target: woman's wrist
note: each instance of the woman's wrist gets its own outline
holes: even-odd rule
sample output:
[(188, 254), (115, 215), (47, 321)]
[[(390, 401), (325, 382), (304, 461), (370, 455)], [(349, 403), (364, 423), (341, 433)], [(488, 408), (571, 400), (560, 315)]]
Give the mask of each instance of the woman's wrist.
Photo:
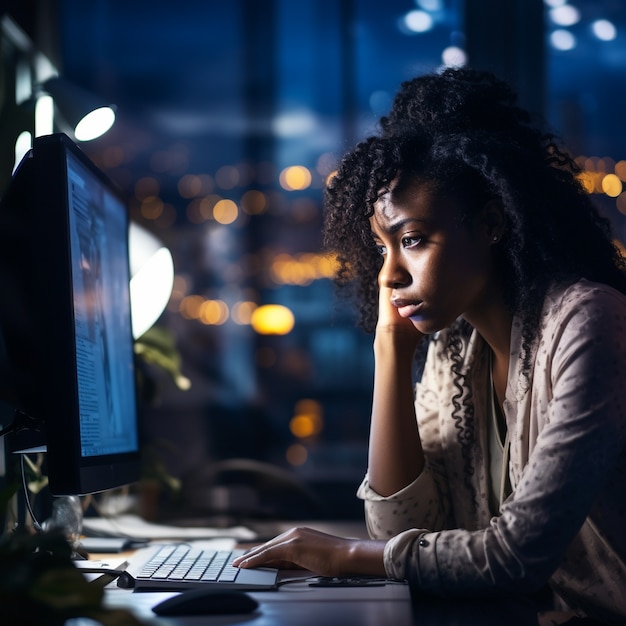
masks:
[(401, 359), (412, 361), (415, 351), (423, 336), (416, 331), (412, 332), (407, 332), (403, 330), (399, 332), (391, 327), (381, 327), (376, 329), (373, 345), (375, 357), (380, 358), (388, 357), (394, 360)]
[(350, 540), (345, 554), (343, 560), (346, 575), (368, 575), (385, 577), (386, 573), (384, 565), (384, 550), (386, 541), (374, 540)]

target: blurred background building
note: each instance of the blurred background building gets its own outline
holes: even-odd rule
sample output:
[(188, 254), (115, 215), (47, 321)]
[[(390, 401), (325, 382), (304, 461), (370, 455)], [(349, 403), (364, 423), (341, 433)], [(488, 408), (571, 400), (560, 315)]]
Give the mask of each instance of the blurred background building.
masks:
[[(103, 135), (80, 146), (124, 190), (134, 222), (156, 235), (171, 251), (174, 261), (174, 290), (157, 327), (170, 333), (191, 386), (183, 391), (157, 367), (151, 372), (157, 387), (143, 408), (145, 441), (159, 444), (167, 472), (197, 490), (222, 460), (247, 459), (270, 481), (292, 481), (318, 510), (337, 516), (361, 515), (354, 493), (365, 470), (373, 367), (371, 337), (355, 327), (353, 308), (333, 293), (333, 260), (324, 255), (320, 243), (323, 187), (343, 152), (372, 131), (402, 81), (447, 65), (469, 65), (493, 70), (514, 84), (523, 103), (562, 136), (583, 167), (586, 187), (613, 222), (619, 239), (626, 240), (626, 124), (626, 5), (620, 0), (235, 0), (149, 0), (4, 0), (0, 7), (3, 22), (0, 85), (0, 193), (9, 180), (20, 145), (36, 132), (33, 110), (18, 96), (25, 63), (34, 83), (55, 75), (115, 106), (116, 124)], [(203, 509), (200, 495), (189, 507)]]

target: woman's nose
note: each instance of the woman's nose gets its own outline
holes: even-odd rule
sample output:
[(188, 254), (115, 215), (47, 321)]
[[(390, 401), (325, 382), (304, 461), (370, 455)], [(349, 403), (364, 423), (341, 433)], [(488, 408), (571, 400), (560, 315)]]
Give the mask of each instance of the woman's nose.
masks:
[(389, 252), (384, 258), (383, 264), (379, 274), (379, 283), (383, 286), (390, 288), (396, 288), (404, 286), (410, 283), (411, 277), (401, 259), (398, 255)]

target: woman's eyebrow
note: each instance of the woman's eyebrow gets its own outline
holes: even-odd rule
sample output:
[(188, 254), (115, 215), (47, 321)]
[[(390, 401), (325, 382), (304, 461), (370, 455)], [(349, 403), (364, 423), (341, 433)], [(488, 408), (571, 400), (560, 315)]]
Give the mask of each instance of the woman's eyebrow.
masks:
[[(384, 227), (380, 228), (380, 225), (378, 225), (380, 230), (384, 231), (388, 234), (394, 234), (405, 227), (409, 224), (414, 223), (424, 224), (428, 221), (426, 220), (414, 217), (409, 218), (401, 219), (394, 223), (385, 225)], [(375, 232), (372, 228), (372, 231), (375, 235)]]

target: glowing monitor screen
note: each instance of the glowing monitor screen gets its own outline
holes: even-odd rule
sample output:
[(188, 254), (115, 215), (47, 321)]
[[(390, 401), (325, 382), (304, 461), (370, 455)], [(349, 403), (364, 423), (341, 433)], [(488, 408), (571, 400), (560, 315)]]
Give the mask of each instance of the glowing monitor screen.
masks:
[(69, 207), (69, 224), (75, 327), (76, 369), (79, 405), (81, 455), (87, 457), (137, 451), (138, 435), (135, 420), (135, 394), (130, 320), (129, 283), (126, 211), (120, 200), (102, 185), (71, 153), (67, 153), (67, 176)]

